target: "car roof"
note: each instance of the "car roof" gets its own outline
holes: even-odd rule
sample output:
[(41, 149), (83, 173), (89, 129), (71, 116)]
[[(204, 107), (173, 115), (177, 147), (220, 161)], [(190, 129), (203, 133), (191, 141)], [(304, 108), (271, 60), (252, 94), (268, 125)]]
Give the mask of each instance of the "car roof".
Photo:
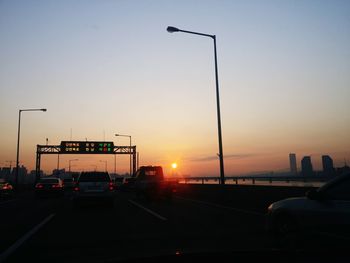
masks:
[(83, 171), (85, 172), (81, 172), (81, 174), (108, 174), (108, 172), (98, 171)]
[(347, 173), (340, 175), (329, 181), (324, 185), (319, 188), (318, 191), (323, 191), (335, 185), (336, 184), (342, 183), (343, 181), (348, 180), (350, 179), (350, 173)]
[(59, 178), (53, 177), (42, 177), (44, 178), (40, 178), (40, 180), (51, 180), (55, 179), (56, 180), (61, 180)]
[(141, 166), (140, 169), (154, 168), (161, 168), (161, 166), (154, 166), (150, 165), (148, 166)]

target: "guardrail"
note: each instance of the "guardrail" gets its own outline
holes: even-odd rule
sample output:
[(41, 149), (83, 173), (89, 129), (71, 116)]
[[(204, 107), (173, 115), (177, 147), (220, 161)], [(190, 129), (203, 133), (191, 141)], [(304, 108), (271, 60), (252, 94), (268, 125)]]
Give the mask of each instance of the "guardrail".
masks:
[[(234, 176), (230, 177), (225, 177), (225, 184), (251, 184), (256, 185), (254, 184), (275, 185), (277, 184), (282, 185), (292, 185), (297, 183), (300, 185), (310, 185), (319, 186), (323, 184), (334, 177), (327, 177), (311, 176), (307, 177), (303, 176)], [(187, 177), (183, 178), (179, 178), (177, 182), (184, 184), (220, 184), (220, 177)]]

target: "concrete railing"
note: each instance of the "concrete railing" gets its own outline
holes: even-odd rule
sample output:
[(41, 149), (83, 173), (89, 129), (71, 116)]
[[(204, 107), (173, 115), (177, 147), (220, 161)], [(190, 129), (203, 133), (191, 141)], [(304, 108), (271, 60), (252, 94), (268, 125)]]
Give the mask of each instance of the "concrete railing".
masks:
[[(253, 185), (257, 184), (272, 185), (293, 185), (299, 184), (300, 186), (311, 185), (316, 186), (320, 186), (334, 177), (325, 177), (315, 176), (311, 177), (299, 176), (235, 176), (231, 177), (225, 177), (225, 184), (234, 184), (238, 185), (243, 184), (249, 184)], [(220, 184), (220, 177), (187, 177), (183, 178), (179, 178), (177, 182), (184, 184)]]

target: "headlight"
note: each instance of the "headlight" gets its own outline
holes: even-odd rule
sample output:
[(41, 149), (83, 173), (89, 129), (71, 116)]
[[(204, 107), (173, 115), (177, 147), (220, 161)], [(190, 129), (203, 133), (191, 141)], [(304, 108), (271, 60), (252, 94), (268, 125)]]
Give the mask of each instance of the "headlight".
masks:
[(273, 208), (273, 204), (270, 204), (267, 209), (269, 211), (267, 212), (271, 212)]

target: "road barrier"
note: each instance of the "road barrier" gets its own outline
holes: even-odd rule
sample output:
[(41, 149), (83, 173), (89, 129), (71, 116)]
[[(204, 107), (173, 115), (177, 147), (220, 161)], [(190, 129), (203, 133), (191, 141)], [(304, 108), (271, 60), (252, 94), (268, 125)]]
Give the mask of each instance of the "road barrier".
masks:
[[(244, 185), (248, 184), (253, 185), (257, 184), (262, 185), (267, 185), (290, 186), (299, 186), (303, 187), (307, 186), (314, 187), (319, 187), (334, 177), (325, 177), (315, 176), (311, 177), (299, 176), (234, 176), (230, 177), (225, 177), (225, 184), (229, 184)], [(179, 178), (178, 181), (181, 184), (220, 184), (220, 177), (186, 177), (182, 178)]]

